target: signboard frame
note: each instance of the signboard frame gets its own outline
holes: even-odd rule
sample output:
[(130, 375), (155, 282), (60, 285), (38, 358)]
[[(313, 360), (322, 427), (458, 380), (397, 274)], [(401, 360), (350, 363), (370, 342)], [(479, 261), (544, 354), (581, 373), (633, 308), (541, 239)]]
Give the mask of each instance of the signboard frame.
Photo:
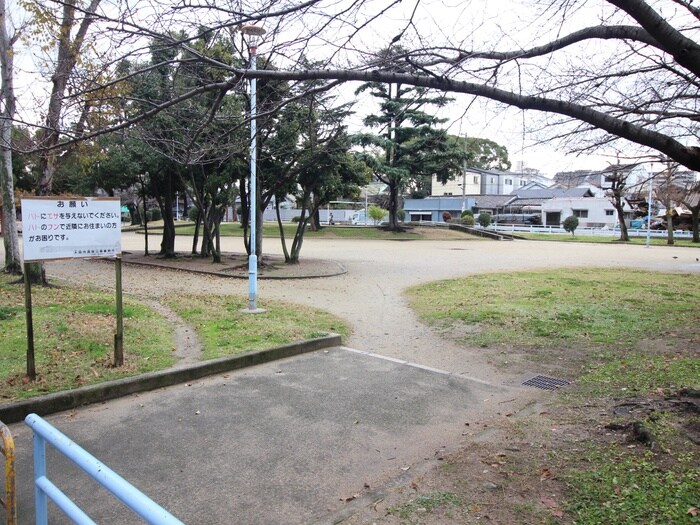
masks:
[(21, 199), (23, 250), (25, 263), (66, 259), (101, 257), (117, 257), (121, 255), (121, 203), (119, 198), (107, 197), (31, 197)]
[(27, 335), (27, 376), (33, 381), (36, 377), (30, 275), (29, 264), (59, 260), (102, 257), (111, 257), (115, 258), (116, 280), (116, 332), (114, 336), (114, 367), (122, 366), (124, 362), (123, 347), (123, 318), (121, 254), (121, 202), (119, 198), (109, 197), (94, 197), (71, 196), (67, 197), (29, 197), (21, 199), (22, 213), (22, 227)]

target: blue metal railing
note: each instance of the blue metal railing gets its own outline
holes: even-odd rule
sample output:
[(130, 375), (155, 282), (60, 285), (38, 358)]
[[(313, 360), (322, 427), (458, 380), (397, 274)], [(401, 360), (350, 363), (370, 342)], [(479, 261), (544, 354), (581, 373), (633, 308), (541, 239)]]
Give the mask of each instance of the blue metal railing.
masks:
[(154, 525), (183, 525), (183, 523), (150, 499), (124, 479), (36, 414), (29, 414), (24, 421), (33, 431), (34, 453), (34, 469), (36, 525), (48, 525), (48, 501), (49, 497), (71, 520), (78, 524), (94, 524), (96, 523), (48, 479), (46, 465), (46, 446), (47, 442), (111, 493), (135, 513), (148, 523)]

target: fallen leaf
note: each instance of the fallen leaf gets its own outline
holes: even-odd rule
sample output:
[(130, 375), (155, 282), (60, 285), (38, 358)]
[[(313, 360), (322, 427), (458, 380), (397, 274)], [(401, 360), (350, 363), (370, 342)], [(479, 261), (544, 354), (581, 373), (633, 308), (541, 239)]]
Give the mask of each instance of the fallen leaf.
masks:
[(541, 481), (552, 478), (554, 476), (553, 475), (552, 471), (548, 468), (542, 468), (540, 472), (540, 477)]
[(691, 507), (686, 513), (694, 517), (698, 516), (699, 513), (698, 508), (694, 507)]
[(546, 496), (544, 496), (540, 498), (541, 503), (550, 509), (554, 509), (558, 508), (558, 503), (551, 498)]

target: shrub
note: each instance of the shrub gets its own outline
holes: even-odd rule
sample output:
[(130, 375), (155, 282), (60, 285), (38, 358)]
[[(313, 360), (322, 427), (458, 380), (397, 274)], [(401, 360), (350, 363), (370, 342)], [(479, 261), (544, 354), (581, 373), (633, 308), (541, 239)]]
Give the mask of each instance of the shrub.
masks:
[(405, 221), (406, 213), (407, 212), (403, 209), (401, 209), (397, 211), (397, 219), (402, 222)]
[(485, 212), (481, 212), (478, 217), (478, 221), (481, 226), (485, 228), (489, 226), (491, 223), (491, 214)]
[(152, 208), (147, 211), (149, 221), (158, 221), (162, 219), (162, 217), (161, 212), (159, 208)]
[(451, 221), (452, 217), (450, 213), (448, 211), (444, 211), (442, 214), (442, 216), (443, 222), (447, 222)]
[(369, 218), (373, 220), (375, 225), (376, 224), (381, 221), (389, 212), (385, 209), (375, 205), (370, 205), (368, 209), (368, 214)]
[(301, 219), (301, 217), (299, 216), (293, 216), (291, 220), (292, 223), (299, 223)]
[(466, 226), (474, 226), (475, 222), (476, 222), (474, 217), (472, 216), (474, 215), (466, 215), (462, 217), (461, 222)]
[(472, 210), (466, 209), (461, 213), (461, 218), (464, 219), (465, 217), (469, 217), (474, 218), (474, 215)]
[(573, 236), (576, 229), (579, 225), (579, 219), (573, 215), (566, 218), (563, 223), (563, 227), (565, 231), (570, 232)]
[(188, 211), (188, 217), (192, 222), (196, 222), (199, 214), (199, 210), (196, 206), (192, 206)]

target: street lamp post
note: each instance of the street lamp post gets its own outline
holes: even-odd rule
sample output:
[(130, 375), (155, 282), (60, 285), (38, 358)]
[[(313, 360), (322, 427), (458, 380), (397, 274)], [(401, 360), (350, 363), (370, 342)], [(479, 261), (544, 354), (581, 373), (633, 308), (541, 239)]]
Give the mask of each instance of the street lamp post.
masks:
[(466, 185), (467, 163), (467, 154), (468, 148), (467, 137), (465, 134), (465, 155), (463, 161), (463, 171), (462, 194), (462, 198), (461, 211), (463, 215), (466, 205)]
[[(251, 120), (250, 128), (251, 132), (250, 153), (250, 193), (249, 197), (250, 229), (249, 284), (249, 303), (246, 312), (253, 313), (263, 311), (257, 308), (257, 264), (256, 241), (257, 215), (257, 183), (256, 166), (257, 162), (256, 125), (256, 77), (251, 77), (250, 82), (251, 90), (250, 94), (251, 106), (250, 116)], [(246, 25), (241, 27), (241, 33), (248, 36), (248, 43), (250, 55), (250, 70), (254, 72), (257, 68), (257, 46), (259, 38), (267, 32), (262, 28), (254, 25)]]

